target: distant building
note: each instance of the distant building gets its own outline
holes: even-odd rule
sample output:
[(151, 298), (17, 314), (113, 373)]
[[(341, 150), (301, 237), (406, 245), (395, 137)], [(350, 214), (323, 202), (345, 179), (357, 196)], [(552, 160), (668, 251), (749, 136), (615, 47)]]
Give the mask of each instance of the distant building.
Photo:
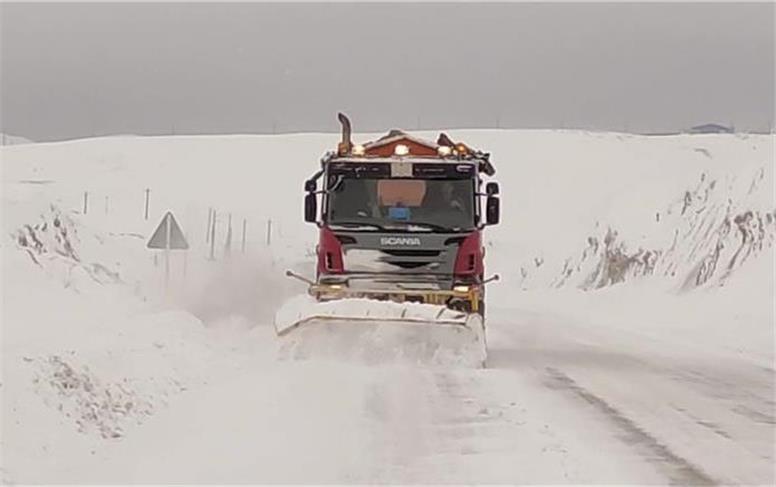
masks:
[(711, 123), (695, 126), (689, 129), (688, 133), (695, 134), (712, 134), (729, 133), (733, 133), (734, 131), (733, 127), (727, 127), (719, 124)]

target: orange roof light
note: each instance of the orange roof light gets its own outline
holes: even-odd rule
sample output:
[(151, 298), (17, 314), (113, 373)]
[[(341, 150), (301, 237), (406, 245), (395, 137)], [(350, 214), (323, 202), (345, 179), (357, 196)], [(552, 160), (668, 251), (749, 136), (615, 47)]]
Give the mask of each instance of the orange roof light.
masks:
[(455, 150), (460, 154), (468, 154), (469, 150), (467, 146), (465, 144), (461, 143), (457, 143), (455, 146)]

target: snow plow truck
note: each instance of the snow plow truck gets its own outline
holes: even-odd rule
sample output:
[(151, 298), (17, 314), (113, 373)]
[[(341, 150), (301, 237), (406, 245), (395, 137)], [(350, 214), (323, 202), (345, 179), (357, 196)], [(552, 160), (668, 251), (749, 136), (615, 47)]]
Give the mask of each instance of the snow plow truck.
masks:
[(336, 355), (357, 353), (369, 361), (401, 356), (413, 361), (452, 362), (484, 366), (486, 358), (485, 327), (485, 285), (499, 276), (485, 277), (483, 233), (485, 226), (497, 224), (500, 218), (499, 185), (485, 180), (496, 173), (488, 154), (441, 134), (435, 143), (395, 130), (372, 142), (357, 144), (351, 140), (351, 125), (347, 116), (339, 114), (343, 135), (335, 151), (327, 152), (321, 160), (321, 167), (304, 183), (304, 219), (318, 227), (316, 278), (312, 279), (287, 270), (286, 274), (307, 283), (308, 295), (291, 300), (278, 311), (275, 321), (277, 334), (289, 337), (288, 347), (297, 357), (326, 352)]

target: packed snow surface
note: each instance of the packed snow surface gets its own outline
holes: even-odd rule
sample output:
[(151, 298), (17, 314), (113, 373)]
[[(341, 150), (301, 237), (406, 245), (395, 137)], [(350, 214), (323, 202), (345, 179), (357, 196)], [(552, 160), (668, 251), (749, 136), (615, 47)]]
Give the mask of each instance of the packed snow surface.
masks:
[[(316, 230), (301, 221), (302, 182), (317, 169), (320, 154), (336, 146), (338, 135), (155, 137), (114, 137), (2, 147), (2, 407), (0, 473), (3, 483), (325, 483), (774, 484), (774, 210), (774, 137), (740, 134), (655, 137), (567, 131), (472, 131), (450, 131), (451, 137), (492, 153), (502, 191), (502, 225), (485, 230), (488, 275), (497, 271), (503, 279), (488, 288), (486, 322), (391, 325), (397, 314), (437, 320), (438, 307), (358, 301), (312, 305), (303, 284), (283, 277), (287, 268), (308, 277), (314, 273)], [(144, 245), (167, 210), (172, 211), (190, 243), (189, 251), (151, 251)], [(488, 344), (487, 368), (478, 368), (465, 346), (473, 336)], [(319, 317), (278, 336), (274, 316), (290, 322), (312, 311)], [(343, 312), (375, 320), (337, 322)]]

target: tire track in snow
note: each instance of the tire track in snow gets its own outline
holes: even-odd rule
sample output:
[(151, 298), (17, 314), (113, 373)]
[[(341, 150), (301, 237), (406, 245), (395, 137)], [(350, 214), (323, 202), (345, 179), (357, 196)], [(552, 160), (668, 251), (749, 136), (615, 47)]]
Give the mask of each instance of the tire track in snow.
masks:
[(598, 410), (623, 433), (622, 438), (627, 444), (641, 450), (644, 458), (648, 461), (656, 464), (667, 477), (672, 485), (715, 485), (720, 484), (705, 473), (702, 469), (676, 454), (671, 449), (603, 399), (579, 385), (576, 381), (556, 368), (546, 366), (546, 370), (550, 377), (549, 386), (556, 389), (568, 390)]
[[(759, 368), (746, 375), (739, 373), (732, 376), (732, 379), (726, 379), (695, 370), (670, 370), (676, 380), (694, 387), (697, 391), (714, 399), (728, 401), (736, 403), (730, 410), (735, 413), (759, 424), (770, 425), (776, 424), (774, 413), (775, 402), (772, 396), (774, 380), (774, 373), (772, 369)], [(759, 393), (767, 391), (771, 392), (771, 396)]]
[(504, 415), (504, 406), (483, 396), (476, 371), (403, 367), (382, 370), (364, 393), (365, 415), (375, 422), (373, 443), (367, 447), (373, 453), (373, 469), (363, 481), (383, 483), (468, 483), (477, 481), (479, 472), (468, 470), (464, 464), (473, 457), (491, 454), (498, 450), (509, 450), (508, 446), (482, 444), (483, 437), (507, 433), (514, 433), (513, 429), (503, 430), (514, 426)]
[[(365, 390), (362, 406), (371, 426), (368, 441), (363, 445), (369, 459), (357, 479), (366, 483), (431, 484), (510, 484), (569, 483), (662, 484), (666, 477), (639, 453), (612, 437), (610, 426), (598, 420), (598, 412), (575, 407), (564, 398), (546, 387), (544, 371), (466, 370), (411, 368), (380, 369)], [(589, 448), (591, 441), (608, 451), (607, 456)]]
[[(772, 368), (759, 366), (746, 359), (688, 346), (681, 341), (651, 340), (629, 330), (600, 326), (572, 317), (528, 311), (510, 317), (510, 327), (495, 327), (495, 335), (506, 345), (490, 354), (503, 367), (509, 369), (531, 366), (542, 372), (547, 366), (563, 371), (589, 390), (593, 390), (665, 444), (669, 445), (675, 454), (700, 467), (709, 478), (731, 483), (748, 485), (773, 484), (774, 435), (774, 372)], [(513, 346), (508, 343), (521, 343), (520, 347)]]
[(429, 454), (428, 433), (425, 427), (428, 423), (429, 417), (428, 404), (425, 396), (431, 386), (425, 374), (410, 368), (383, 369), (374, 377), (364, 393), (364, 408), (366, 415), (374, 424), (372, 443), (364, 447), (370, 452), (371, 468), (361, 481), (366, 482), (392, 483), (398, 480), (403, 484), (418, 474), (418, 462)]

